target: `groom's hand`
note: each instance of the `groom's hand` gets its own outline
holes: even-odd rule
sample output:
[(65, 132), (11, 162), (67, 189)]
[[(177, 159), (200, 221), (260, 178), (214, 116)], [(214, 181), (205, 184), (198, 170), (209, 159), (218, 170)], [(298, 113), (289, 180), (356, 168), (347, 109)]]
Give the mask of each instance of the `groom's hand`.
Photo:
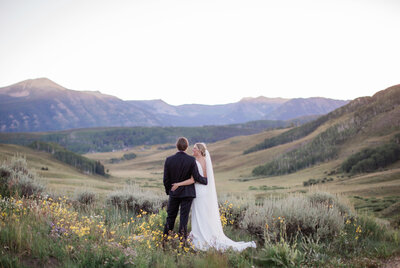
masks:
[(178, 183), (173, 183), (172, 186), (171, 191), (175, 191), (179, 186)]

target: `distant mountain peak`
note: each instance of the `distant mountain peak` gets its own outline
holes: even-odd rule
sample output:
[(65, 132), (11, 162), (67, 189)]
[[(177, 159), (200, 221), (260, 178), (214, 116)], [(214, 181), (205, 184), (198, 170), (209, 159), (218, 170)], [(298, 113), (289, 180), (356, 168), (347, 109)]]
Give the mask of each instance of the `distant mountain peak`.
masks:
[(67, 91), (67, 89), (56, 83), (47, 78), (40, 78), (36, 79), (30, 79), (11, 85), (6, 87), (0, 88), (0, 94), (4, 94), (9, 96), (18, 98), (31, 96), (34, 95), (42, 95), (54, 91), (54, 92)]
[(14, 85), (17, 86), (21, 86), (25, 89), (34, 88), (56, 89), (61, 90), (66, 90), (65, 88), (58, 84), (47, 78), (39, 78), (35, 79), (29, 79), (16, 84)]
[(240, 100), (240, 102), (244, 102), (261, 103), (283, 103), (290, 100), (291, 99), (279, 98), (270, 98), (263, 96), (260, 96), (256, 97), (245, 97)]

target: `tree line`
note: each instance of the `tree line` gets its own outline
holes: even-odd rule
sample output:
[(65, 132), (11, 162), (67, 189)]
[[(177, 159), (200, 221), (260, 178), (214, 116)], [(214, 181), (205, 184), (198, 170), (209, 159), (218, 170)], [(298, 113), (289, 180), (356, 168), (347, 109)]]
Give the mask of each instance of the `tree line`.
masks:
[(264, 175), (265, 176), (289, 174), (297, 171), (301, 169), (309, 167), (321, 162), (327, 161), (336, 157), (338, 153), (339, 148), (337, 145), (342, 144), (346, 139), (354, 134), (356, 130), (349, 124), (343, 123), (332, 126), (318, 135), (311, 141), (303, 145), (298, 148), (283, 154), (270, 162), (253, 169), (252, 174), (256, 176)]
[(55, 143), (48, 143), (40, 141), (35, 141), (28, 146), (34, 150), (43, 151), (52, 154), (54, 158), (62, 162), (72, 166), (85, 173), (92, 174), (97, 174), (102, 176), (106, 176), (104, 166), (100, 161), (94, 161), (76, 153), (70, 151), (59, 145)]
[(373, 148), (366, 148), (352, 155), (343, 162), (340, 169), (344, 172), (354, 174), (359, 173), (372, 172), (385, 167), (399, 160), (400, 160), (400, 145), (394, 142), (392, 142)]

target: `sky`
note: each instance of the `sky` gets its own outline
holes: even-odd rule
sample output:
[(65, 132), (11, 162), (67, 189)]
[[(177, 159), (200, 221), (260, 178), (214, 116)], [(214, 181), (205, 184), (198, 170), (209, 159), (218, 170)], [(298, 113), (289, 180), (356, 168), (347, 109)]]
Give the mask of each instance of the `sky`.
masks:
[(222, 104), (236, 102), (245, 97), (277, 97), (292, 98), (323, 97), (348, 100), (363, 96), (368, 96), (393, 85), (400, 84), (400, 0), (197, 0), (112, 0), (0, 0), (0, 88), (28, 79), (46, 77), (69, 89), (96, 91), (116, 96), (124, 100), (140, 100), (161, 99), (172, 105), (193, 103), (206, 104)]

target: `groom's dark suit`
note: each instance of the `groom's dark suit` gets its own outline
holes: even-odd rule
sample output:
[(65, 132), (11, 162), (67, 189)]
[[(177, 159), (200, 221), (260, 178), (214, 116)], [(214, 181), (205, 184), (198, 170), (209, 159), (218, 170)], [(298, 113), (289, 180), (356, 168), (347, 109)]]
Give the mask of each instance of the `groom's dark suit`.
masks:
[(201, 176), (198, 170), (195, 158), (186, 154), (185, 152), (179, 151), (174, 155), (167, 158), (164, 167), (164, 175), (163, 180), (165, 188), (166, 194), (169, 195), (168, 209), (167, 210), (168, 214), (166, 224), (164, 230), (164, 234), (166, 234), (173, 229), (179, 208), (180, 206), (180, 218), (179, 233), (185, 237), (187, 236), (187, 226), (189, 214), (192, 202), (196, 195), (194, 184), (178, 187), (176, 191), (171, 191), (172, 185), (174, 183), (181, 182), (186, 180), (193, 176), (194, 180), (202, 184), (207, 184), (207, 178)]

